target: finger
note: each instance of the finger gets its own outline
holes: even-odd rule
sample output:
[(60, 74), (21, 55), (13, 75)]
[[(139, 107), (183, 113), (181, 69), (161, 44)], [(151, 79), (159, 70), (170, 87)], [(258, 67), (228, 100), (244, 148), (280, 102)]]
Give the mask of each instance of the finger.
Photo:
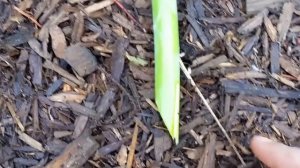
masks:
[(265, 164), (271, 168), (281, 168), (285, 167), (294, 168), (299, 168), (300, 166), (300, 149), (298, 148), (293, 147), (289, 147), (280, 143), (275, 142), (267, 138), (259, 136), (256, 136), (252, 138), (250, 145), (251, 148), (256, 157), (260, 160)]

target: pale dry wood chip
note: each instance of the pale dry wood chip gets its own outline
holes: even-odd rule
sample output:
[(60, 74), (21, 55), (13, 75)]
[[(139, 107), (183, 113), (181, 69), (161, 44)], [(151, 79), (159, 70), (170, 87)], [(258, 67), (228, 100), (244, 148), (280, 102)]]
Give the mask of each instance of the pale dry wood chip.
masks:
[(224, 55), (220, 55), (222, 56), (219, 56), (207, 62), (200, 66), (193, 69), (192, 70), (192, 74), (190, 75), (194, 76), (198, 75), (198, 74), (211, 68), (217, 68), (219, 65), (220, 64), (228, 61), (227, 57)]
[(132, 137), (132, 139), (131, 144), (129, 148), (129, 152), (127, 162), (127, 164), (126, 168), (131, 168), (133, 163), (135, 151), (137, 143), (137, 140), (139, 131), (138, 127), (139, 128), (137, 124), (135, 124), (134, 131)]
[(74, 102), (81, 103), (86, 97), (86, 95), (79, 94), (75, 92), (70, 92), (66, 93), (58, 93), (53, 95), (47, 98), (52, 101), (65, 103), (70, 102)]
[(263, 73), (255, 71), (245, 71), (243, 72), (237, 72), (228, 74), (227, 73), (225, 77), (229, 79), (237, 80), (238, 79), (245, 79), (258, 78), (263, 79), (267, 78), (267, 75)]
[(102, 9), (111, 5), (114, 3), (114, 0), (104, 0), (102, 1), (101, 1), (97, 3), (95, 3), (89, 6), (84, 9), (85, 11), (88, 15), (92, 13)]
[(283, 7), (282, 12), (280, 16), (279, 21), (277, 25), (278, 34), (279, 34), (278, 40), (281, 42), (283, 42), (286, 38), (287, 33), (291, 23), (292, 18), (295, 8), (294, 9), (295, 5), (291, 2), (286, 2)]
[(125, 167), (127, 162), (127, 147), (124, 145), (123, 144), (120, 148), (118, 155), (117, 153), (117, 157), (116, 159), (119, 164), (121, 167)]
[(264, 24), (267, 32), (271, 40), (274, 42), (277, 40), (277, 31), (275, 27), (273, 25), (270, 19), (266, 16), (264, 16)]
[(61, 28), (56, 25), (54, 25), (49, 28), (49, 32), (51, 37), (52, 43), (52, 48), (55, 55), (60, 58), (63, 58), (64, 53), (67, 46), (67, 45), (66, 41), (65, 36)]
[(45, 150), (40, 142), (39, 142), (31, 137), (25, 133), (22, 132), (18, 130), (15, 130), (18, 135), (19, 135), (19, 139), (20, 139), (30, 146), (40, 151), (44, 152)]
[(273, 74), (275, 73), (271, 74), (272, 77), (277, 80), (281, 82), (286, 85), (291, 86), (289, 87), (295, 88), (296, 86), (297, 85), (293, 82), (285, 78), (284, 77), (277, 74)]
[(246, 10), (247, 14), (254, 14), (266, 8), (273, 9), (277, 9), (283, 5), (281, 4), (287, 0), (246, 0)]
[(151, 3), (150, 2), (152, 1), (148, 0), (135, 0), (134, 6), (137, 8), (148, 8), (149, 7)]
[(204, 151), (204, 147), (197, 147), (199, 148), (191, 149), (187, 150), (185, 153), (189, 159), (195, 160), (199, 160), (201, 157)]
[(121, 14), (117, 13), (113, 13), (113, 16), (112, 17), (114, 21), (123, 27), (129, 30), (130, 31), (132, 31), (134, 28), (134, 26), (132, 22), (130, 21), (125, 17)]
[(70, 131), (54, 131), (54, 137), (57, 138), (61, 138), (66, 137), (72, 135), (72, 132)]
[(208, 54), (206, 55), (197, 57), (197, 58), (192, 61), (192, 66), (190, 67), (195, 67), (206, 62), (210, 60), (214, 57), (216, 56), (213, 54)]
[(291, 32), (298, 33), (300, 32), (300, 26), (294, 26), (289, 29)]
[(76, 43), (81, 41), (80, 40), (84, 32), (84, 18), (82, 13), (80, 12), (79, 12), (75, 14), (75, 18), (76, 18), (73, 28), (71, 36), (71, 39), (72, 43)]
[(266, 9), (263, 10), (255, 16), (252, 18), (248, 20), (244, 23), (238, 28), (238, 32), (241, 34), (247, 34), (251, 32), (256, 28), (262, 25), (263, 20), (264, 16), (268, 15), (269, 11)]
[(293, 61), (289, 58), (285, 56), (281, 56), (283, 57), (280, 57), (280, 61), (279, 59), (281, 67), (287, 72), (296, 78), (297, 78), (298, 81), (300, 81), (300, 67)]

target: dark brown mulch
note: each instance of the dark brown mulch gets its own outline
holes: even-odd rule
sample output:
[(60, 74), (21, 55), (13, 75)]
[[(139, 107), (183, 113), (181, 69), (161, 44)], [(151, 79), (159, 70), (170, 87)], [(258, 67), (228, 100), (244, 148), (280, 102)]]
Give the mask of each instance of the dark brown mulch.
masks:
[[(46, 167), (50, 168), (63, 167), (202, 167), (238, 167), (242, 165), (222, 133), (183, 74), (181, 80), (180, 141), (177, 146), (170, 138), (153, 104), (154, 61), (151, 10), (151, 0), (125, 0), (121, 1), (109, 0), (96, 1), (78, 0), (25, 0), (21, 1), (9, 0), (0, 0), (0, 133), (0, 166), (5, 167)], [(299, 23), (300, 7), (297, 2), (288, 2), (277, 0), (275, 5), (270, 6), (273, 0), (266, 0), (258, 6), (258, 0), (249, 0), (245, 2), (240, 0), (217, 1), (199, 0), (178, 0), (181, 51), (185, 55), (182, 59), (191, 70), (191, 74), (200, 88), (241, 154), (248, 168), (263, 166), (253, 155), (248, 147), (251, 136), (260, 134), (293, 146), (299, 146), (298, 141), (300, 137), (298, 112), (300, 93), (299, 88), (300, 72)]]

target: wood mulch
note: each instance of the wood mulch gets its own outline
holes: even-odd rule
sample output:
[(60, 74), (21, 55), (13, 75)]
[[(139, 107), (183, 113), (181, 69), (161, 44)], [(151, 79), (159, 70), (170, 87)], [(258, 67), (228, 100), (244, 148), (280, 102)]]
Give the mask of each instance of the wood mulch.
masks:
[(45, 167), (50, 168), (63, 167), (67, 168), (86, 167), (196, 167), (201, 168), (224, 167), (264, 167), (249, 150), (249, 141), (253, 135), (260, 134), (288, 145), (299, 146), (300, 132), (299, 128), (300, 68), (300, 5), (297, 1), (271, 0), (221, 0), (217, 1), (201, 0), (178, 0), (180, 35), (180, 45), (184, 63), (189, 69), (193, 78), (233, 141), (244, 161), (244, 166), (240, 161), (192, 86), (182, 73), (181, 80), (180, 129), (180, 141), (177, 145), (172, 141), (159, 115), (155, 109), (154, 98), (154, 61), (151, 4), (150, 0), (18, 0), (0, 0), (0, 163), (0, 167)]

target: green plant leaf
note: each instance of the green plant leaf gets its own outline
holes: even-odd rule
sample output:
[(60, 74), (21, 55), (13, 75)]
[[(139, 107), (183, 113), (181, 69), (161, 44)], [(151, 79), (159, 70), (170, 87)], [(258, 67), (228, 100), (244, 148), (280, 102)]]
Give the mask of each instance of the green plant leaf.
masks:
[(179, 137), (179, 105), (180, 81), (179, 74), (180, 76), (179, 53), (179, 41), (177, 7), (177, 0), (152, 0), (153, 25), (154, 33), (155, 57), (155, 99), (158, 109), (163, 120), (170, 134), (177, 144), (178, 143)]

